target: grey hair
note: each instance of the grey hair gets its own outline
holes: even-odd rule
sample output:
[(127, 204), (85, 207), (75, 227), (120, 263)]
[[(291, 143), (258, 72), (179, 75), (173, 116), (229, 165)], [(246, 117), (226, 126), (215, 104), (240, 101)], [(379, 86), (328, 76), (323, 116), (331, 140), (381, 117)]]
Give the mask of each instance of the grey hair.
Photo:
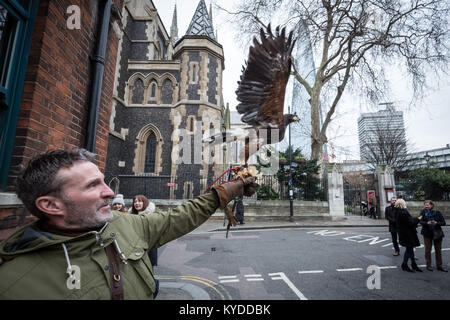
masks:
[(95, 154), (83, 149), (76, 149), (70, 150), (53, 150), (37, 156), (30, 160), (26, 168), (18, 175), (16, 182), (16, 190), (17, 194), (31, 214), (41, 219), (47, 218), (36, 206), (35, 202), (37, 198), (52, 193), (59, 194), (64, 183), (55, 177), (61, 168), (70, 168), (77, 162), (87, 161), (94, 162)]
[(425, 199), (424, 204), (429, 203), (431, 206), (433, 210), (434, 208), (434, 202), (431, 200), (426, 200)]

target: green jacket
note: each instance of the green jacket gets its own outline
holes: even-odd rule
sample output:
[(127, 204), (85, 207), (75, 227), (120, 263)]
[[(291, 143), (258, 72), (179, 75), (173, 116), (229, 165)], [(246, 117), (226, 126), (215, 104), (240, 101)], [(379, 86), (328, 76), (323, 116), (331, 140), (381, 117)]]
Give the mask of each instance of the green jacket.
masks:
[[(212, 191), (208, 193), (166, 212), (157, 211), (149, 215), (133, 215), (114, 211), (112, 220), (99, 231), (92, 231), (76, 237), (66, 237), (43, 232), (33, 223), (21, 229), (0, 244), (0, 256), (4, 262), (0, 265), (0, 299), (111, 299), (109, 268), (107, 256), (104, 248), (116, 240), (121, 252), (125, 255), (127, 264), (120, 262), (120, 270), (125, 299), (153, 299), (156, 286), (152, 268), (146, 250), (159, 247), (170, 241), (190, 232), (207, 220), (219, 206), (216, 192)], [(79, 288), (69, 282), (68, 265), (74, 270), (79, 267)]]

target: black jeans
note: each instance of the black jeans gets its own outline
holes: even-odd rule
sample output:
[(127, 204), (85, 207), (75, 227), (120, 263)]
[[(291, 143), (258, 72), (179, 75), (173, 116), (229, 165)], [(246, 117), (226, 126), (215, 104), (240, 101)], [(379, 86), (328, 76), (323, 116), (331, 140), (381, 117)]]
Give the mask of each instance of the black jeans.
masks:
[(398, 236), (397, 232), (391, 232), (392, 241), (395, 251), (396, 252), (400, 252), (399, 246), (398, 243)]
[(413, 264), (415, 263), (414, 254), (414, 247), (406, 247), (405, 253), (404, 254), (403, 263), (407, 265), (408, 259), (411, 259), (411, 263)]

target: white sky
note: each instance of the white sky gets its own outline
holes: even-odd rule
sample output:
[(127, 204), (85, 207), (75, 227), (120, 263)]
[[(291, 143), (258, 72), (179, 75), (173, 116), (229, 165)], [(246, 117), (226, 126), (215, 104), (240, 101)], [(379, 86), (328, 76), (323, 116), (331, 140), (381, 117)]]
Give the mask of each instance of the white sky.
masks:
[[(392, 74), (393, 98), (396, 108), (404, 112), (407, 139), (412, 143), (408, 147), (409, 151), (419, 151), (445, 147), (446, 144), (450, 144), (450, 76), (446, 76), (442, 79), (440, 88), (436, 88), (434, 92), (430, 91), (428, 96), (418, 107), (410, 107), (411, 91), (407, 85), (408, 81), (397, 71)], [(236, 42), (236, 31), (233, 26), (226, 22), (226, 16), (215, 8), (213, 2), (213, 17), (214, 31), (218, 33), (218, 42), (223, 46), (225, 58), (225, 69), (223, 75), (223, 95), (225, 103), (229, 103), (231, 111), (235, 110), (237, 103), (235, 93), (243, 64), (248, 54), (248, 48), (240, 47)], [(331, 143), (329, 150), (334, 148), (334, 152), (338, 161), (349, 159), (359, 159), (359, 150), (357, 126), (357, 119), (361, 112), (367, 112), (366, 108), (360, 105), (359, 101), (347, 94), (338, 106), (339, 115), (332, 123), (328, 136)], [(170, 33), (174, 6), (177, 2), (178, 27), (179, 39), (185, 34), (200, 0), (152, 0), (156, 7), (166, 29)], [(215, 0), (225, 8), (231, 9), (235, 0)], [(208, 10), (210, 6), (211, 0), (205, 0)]]

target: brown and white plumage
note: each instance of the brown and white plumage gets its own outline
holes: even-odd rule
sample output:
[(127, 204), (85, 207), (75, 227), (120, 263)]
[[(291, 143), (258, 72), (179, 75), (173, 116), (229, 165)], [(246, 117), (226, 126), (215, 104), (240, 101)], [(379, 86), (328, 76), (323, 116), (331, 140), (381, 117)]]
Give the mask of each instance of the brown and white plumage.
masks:
[[(283, 140), (287, 126), (298, 119), (295, 115), (283, 114), (285, 93), (291, 70), (291, 54), (295, 41), (292, 40), (292, 31), (286, 39), (285, 27), (281, 31), (277, 26), (274, 36), (269, 25), (266, 31), (260, 30), (261, 43), (255, 37), (249, 51), (248, 60), (243, 68), (236, 92), (239, 103), (236, 108), (238, 113), (242, 114), (241, 121), (250, 126), (245, 128), (246, 132), (241, 129), (236, 131), (228, 130), (207, 139), (210, 144), (224, 143), (240, 139), (245, 140), (245, 166), (252, 151), (256, 152), (262, 145), (276, 143)], [(275, 129), (279, 129), (279, 135), (277, 141), (272, 141), (271, 131)], [(251, 130), (255, 131), (253, 135), (249, 134)], [(267, 130), (263, 135), (261, 129)]]

